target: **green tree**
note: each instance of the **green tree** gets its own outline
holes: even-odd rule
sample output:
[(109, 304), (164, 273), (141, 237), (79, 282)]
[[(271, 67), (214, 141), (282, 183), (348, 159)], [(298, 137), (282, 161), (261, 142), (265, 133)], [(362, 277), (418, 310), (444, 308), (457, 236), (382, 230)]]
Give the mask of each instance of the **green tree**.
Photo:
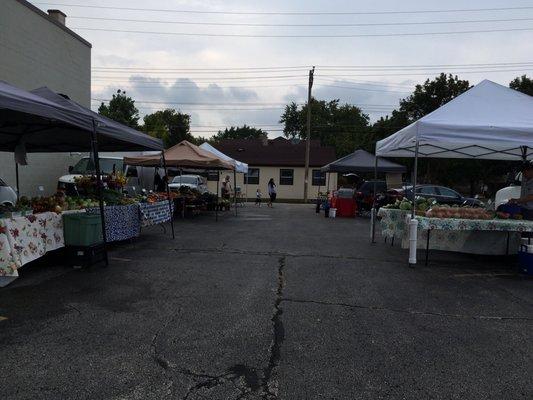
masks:
[[(311, 138), (320, 140), (323, 145), (334, 146), (338, 157), (346, 155), (361, 147), (368, 147), (369, 143), (368, 129), (369, 127), (369, 119), (368, 115), (364, 114), (361, 109), (353, 105), (347, 104), (340, 105), (340, 100), (327, 101), (312, 99), (311, 104)], [(306, 138), (307, 104), (300, 107), (294, 102), (287, 105), (283, 114), (280, 119), (280, 123), (284, 123), (284, 135), (288, 138), (297, 138), (302, 140)]]
[(468, 81), (464, 80), (460, 80), (457, 76), (449, 75), (442, 73), (433, 80), (428, 80), (422, 85), (416, 85), (413, 94), (400, 101), (400, 106), (399, 111), (405, 113), (407, 118), (406, 122), (411, 123), (432, 112), (456, 97), (466, 91), (471, 87)]
[(533, 97), (533, 79), (529, 78), (525, 75), (520, 76), (522, 77), (517, 77), (511, 82), (510, 83), (509, 87), (513, 89), (529, 95)]
[(152, 136), (162, 139), (166, 148), (170, 147), (184, 140), (187, 140), (193, 143), (197, 142), (190, 132), (190, 115), (182, 113), (173, 109), (164, 109), (144, 116), (144, 125), (143, 130)]
[(127, 96), (126, 92), (119, 89), (115, 95), (114, 93), (111, 100), (110, 100), (108, 105), (102, 102), (98, 110), (99, 114), (105, 116), (118, 122), (133, 128), (138, 128), (139, 113), (137, 108), (135, 106), (135, 102), (131, 97)]
[(267, 135), (267, 133), (261, 129), (253, 127), (247, 126), (246, 124), (241, 127), (233, 127), (227, 128), (223, 131), (218, 131), (218, 133), (211, 138), (211, 141), (216, 143), (226, 139), (255, 139), (259, 138), (264, 135)]

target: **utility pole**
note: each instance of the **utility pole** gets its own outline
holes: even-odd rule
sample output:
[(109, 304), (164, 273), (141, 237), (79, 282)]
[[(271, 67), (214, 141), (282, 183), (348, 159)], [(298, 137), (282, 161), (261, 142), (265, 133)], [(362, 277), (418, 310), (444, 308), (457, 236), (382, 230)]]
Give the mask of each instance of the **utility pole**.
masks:
[(305, 164), (304, 187), (304, 203), (307, 203), (308, 199), (309, 173), (310, 151), (311, 129), (311, 110), (312, 90), (314, 75), (315, 66), (309, 71), (308, 95), (307, 108), (307, 132), (306, 143)]

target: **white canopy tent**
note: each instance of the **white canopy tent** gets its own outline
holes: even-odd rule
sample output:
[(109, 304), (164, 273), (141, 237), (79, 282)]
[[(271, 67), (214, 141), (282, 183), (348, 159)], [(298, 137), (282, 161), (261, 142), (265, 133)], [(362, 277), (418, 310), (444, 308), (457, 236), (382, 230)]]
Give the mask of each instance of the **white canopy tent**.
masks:
[[(490, 81), (485, 80), (474, 87), (400, 131), (376, 143), (376, 155), (382, 157), (415, 157), (413, 184), (416, 188), (418, 158), (457, 158), (524, 161), (533, 158), (533, 152), (528, 152), (529, 147), (533, 149), (533, 97), (508, 88)], [(410, 225), (410, 264), (416, 264), (416, 220), (413, 213)], [(371, 225), (374, 233), (374, 218)]]
[[(248, 173), (248, 164), (234, 159), (227, 155), (223, 153), (205, 141), (204, 143), (199, 146), (201, 148), (212, 153), (219, 158), (229, 162), (235, 167), (234, 172), (234, 183), (236, 187), (236, 173), (241, 173), (245, 174)], [(237, 216), (237, 200), (236, 189), (234, 192), (234, 201), (235, 213)], [(246, 191), (246, 198), (247, 196), (247, 189)]]
[(205, 141), (204, 143), (200, 145), (201, 148), (210, 152), (214, 154), (218, 157), (233, 164), (237, 173), (248, 173), (248, 164), (234, 159), (223, 153)]
[[(418, 147), (418, 157), (437, 158), (464, 158), (510, 160), (522, 160), (524, 147), (533, 147), (533, 97), (527, 95), (487, 80), (480, 83), (443, 106), (389, 137), (376, 143), (376, 155), (384, 157), (414, 157)], [(527, 158), (533, 158), (532, 153)]]

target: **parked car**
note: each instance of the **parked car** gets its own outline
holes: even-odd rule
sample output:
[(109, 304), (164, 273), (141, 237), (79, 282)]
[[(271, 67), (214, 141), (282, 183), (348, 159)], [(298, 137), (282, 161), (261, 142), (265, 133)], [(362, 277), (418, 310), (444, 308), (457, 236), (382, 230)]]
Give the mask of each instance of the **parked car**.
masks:
[(385, 181), (372, 181), (364, 181), (355, 192), (355, 198), (359, 212), (363, 211), (367, 211), (371, 210), (373, 205), (374, 199), (374, 182), (376, 185), (376, 194), (381, 195), (380, 198), (387, 195), (387, 185)]
[(0, 179), (0, 205), (10, 205), (14, 206), (16, 204), (17, 200), (17, 195), (14, 189), (7, 185), (4, 181)]
[(180, 187), (185, 186), (194, 189), (198, 190), (200, 193), (204, 193), (208, 191), (207, 186), (205, 183), (204, 178), (199, 175), (178, 175), (173, 178), (172, 182), (168, 185), (170, 189), (174, 191), (178, 191)]
[[(115, 171), (124, 173), (127, 179), (125, 191), (135, 194), (142, 189), (141, 180), (141, 174), (138, 172), (143, 168), (134, 166), (125, 165), (122, 157), (103, 156), (98, 158), (102, 175), (109, 175)], [(57, 189), (71, 196), (79, 194), (75, 182), (76, 178), (95, 174), (95, 166), (92, 158), (88, 157), (82, 157), (76, 165), (69, 167), (69, 174), (61, 176), (58, 180), (58, 184)], [(153, 177), (154, 173), (151, 168), (150, 171), (146, 171), (151, 179), (144, 179), (147, 183), (144, 188), (149, 189), (153, 189)]]
[[(477, 199), (463, 196), (454, 190), (446, 187), (435, 185), (417, 185), (416, 192), (416, 196), (427, 198), (434, 198), (439, 204), (458, 205), (467, 205), (477, 207), (483, 207), (484, 203)], [(413, 187), (411, 186), (404, 188), (402, 196), (410, 199), (413, 195)]]

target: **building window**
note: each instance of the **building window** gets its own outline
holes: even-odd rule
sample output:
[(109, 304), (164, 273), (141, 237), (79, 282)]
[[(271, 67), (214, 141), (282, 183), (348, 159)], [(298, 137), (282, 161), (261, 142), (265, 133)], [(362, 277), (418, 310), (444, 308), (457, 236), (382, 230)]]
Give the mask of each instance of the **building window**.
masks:
[(259, 179), (260, 175), (259, 171), (261, 171), (257, 168), (248, 168), (248, 173), (244, 175), (244, 182), (247, 184), (253, 184), (258, 185), (259, 183)]
[(208, 171), (207, 174), (207, 181), (211, 181), (215, 182), (219, 181), (219, 171)]
[(293, 185), (294, 175), (294, 170), (292, 169), (280, 169), (280, 185)]
[(326, 186), (326, 172), (321, 172), (323, 171), (315, 169), (313, 170), (312, 171), (312, 186)]

